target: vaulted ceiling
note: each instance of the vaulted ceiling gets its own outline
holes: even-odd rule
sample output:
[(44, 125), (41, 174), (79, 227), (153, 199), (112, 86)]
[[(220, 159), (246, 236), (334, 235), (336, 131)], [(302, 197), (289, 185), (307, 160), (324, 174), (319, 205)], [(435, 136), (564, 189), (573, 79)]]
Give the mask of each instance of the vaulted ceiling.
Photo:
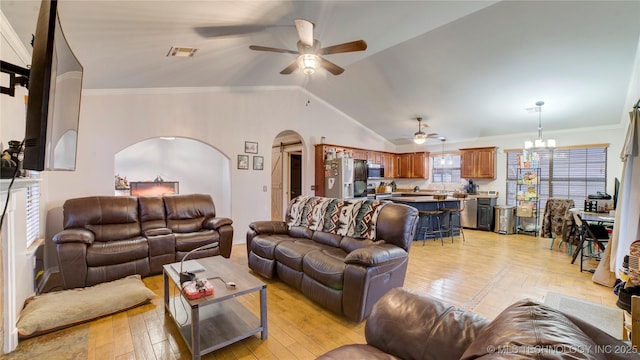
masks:
[[(167, 1), (60, 0), (59, 11), (66, 37), (85, 69), (84, 88), (91, 89), (176, 87), (297, 86), (303, 87), (395, 144), (407, 143), (417, 129), (416, 117), (421, 116), (430, 127), (425, 132), (436, 132), (453, 141), (494, 135), (517, 134), (527, 138), (536, 133), (538, 114), (527, 111), (539, 100), (545, 100), (542, 116), (545, 131), (620, 124), (628, 107), (633, 67), (638, 55), (640, 32), (640, 1), (256, 1), (233, 0)], [(326, 55), (327, 59), (346, 69), (339, 77), (320, 70), (308, 78), (299, 70), (290, 75), (279, 75), (280, 71), (296, 58), (291, 54), (250, 51), (249, 44), (296, 50), (297, 34), (293, 22), (298, 17), (315, 23), (314, 36), (325, 46), (361, 39), (368, 43), (367, 51), (344, 54)], [(30, 43), (40, 2), (28, 0), (1, 0), (0, 9), (25, 44)], [(171, 46), (187, 46), (199, 49), (193, 58), (166, 57)]]

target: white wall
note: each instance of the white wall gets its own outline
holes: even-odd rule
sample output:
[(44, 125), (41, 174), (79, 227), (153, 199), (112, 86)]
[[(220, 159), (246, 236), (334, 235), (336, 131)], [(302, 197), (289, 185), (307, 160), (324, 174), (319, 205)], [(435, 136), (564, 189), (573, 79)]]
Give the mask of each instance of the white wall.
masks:
[[(303, 137), (303, 192), (310, 195), (314, 178), (314, 146), (323, 135), (336, 144), (357, 144), (362, 147), (383, 148), (390, 146), (387, 142), (361, 125), (312, 96), (311, 104), (307, 105), (309, 95), (300, 88), (193, 89), (168, 89), (104, 91), (84, 91), (81, 106), (81, 117), (78, 138), (78, 153), (76, 172), (50, 172), (46, 174), (49, 197), (46, 204), (47, 210), (61, 205), (70, 197), (113, 194), (115, 169), (114, 156), (121, 150), (135, 143), (152, 137), (171, 136), (191, 138), (212, 145), (231, 160), (231, 211), (229, 215), (234, 221), (234, 243), (244, 242), (249, 222), (270, 219), (270, 190), (263, 192), (263, 185), (270, 189), (270, 171), (236, 170), (237, 154), (244, 154), (244, 141), (259, 142), (258, 155), (264, 156), (264, 169), (271, 169), (271, 145), (275, 137), (284, 130), (294, 130)], [(203, 166), (195, 160), (193, 166)]]

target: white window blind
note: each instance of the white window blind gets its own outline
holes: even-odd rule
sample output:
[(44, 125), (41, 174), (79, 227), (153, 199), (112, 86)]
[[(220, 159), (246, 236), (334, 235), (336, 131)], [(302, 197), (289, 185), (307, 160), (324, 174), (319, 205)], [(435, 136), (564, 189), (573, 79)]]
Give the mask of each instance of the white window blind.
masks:
[[(553, 151), (539, 151), (540, 157), (541, 179), (540, 193), (541, 209), (544, 209), (547, 199), (551, 197), (573, 199), (576, 207), (582, 208), (586, 197), (599, 191), (605, 192), (607, 176), (607, 146), (597, 145), (599, 146), (590, 146), (566, 148), (557, 148)], [(515, 206), (517, 157), (522, 151), (508, 151), (507, 156), (507, 204)]]
[(460, 154), (441, 154), (437, 155), (435, 154), (431, 156), (432, 172), (432, 183), (460, 183), (461, 179), (460, 160)]
[(39, 183), (34, 183), (27, 188), (26, 195), (26, 224), (27, 248), (40, 237), (40, 194)]

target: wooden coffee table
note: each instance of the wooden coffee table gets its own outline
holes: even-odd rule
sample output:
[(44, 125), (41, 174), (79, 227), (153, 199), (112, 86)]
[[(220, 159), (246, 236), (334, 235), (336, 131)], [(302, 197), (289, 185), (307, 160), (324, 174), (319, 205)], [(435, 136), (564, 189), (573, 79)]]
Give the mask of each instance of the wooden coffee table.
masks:
[[(267, 316), (266, 285), (250, 274), (248, 270), (237, 266), (222, 256), (206, 257), (195, 260), (206, 269), (196, 274), (198, 278), (208, 278), (214, 289), (213, 295), (191, 300), (182, 294), (178, 272), (169, 264), (163, 266), (165, 312), (169, 314), (179, 329), (180, 333), (190, 349), (193, 359), (199, 359), (203, 355), (261, 332), (261, 339), (267, 339)], [(260, 318), (257, 317), (239, 301), (238, 297), (260, 291)], [(235, 288), (226, 286), (225, 282), (232, 282), (236, 284)]]

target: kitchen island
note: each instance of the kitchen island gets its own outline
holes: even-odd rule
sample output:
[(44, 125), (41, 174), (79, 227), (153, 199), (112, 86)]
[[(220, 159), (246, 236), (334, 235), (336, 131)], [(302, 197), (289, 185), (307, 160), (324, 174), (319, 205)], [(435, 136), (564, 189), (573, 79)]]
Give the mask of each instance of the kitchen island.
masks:
[[(448, 196), (444, 199), (435, 199), (431, 196), (419, 195), (417, 196), (393, 196), (387, 199), (386, 200), (407, 205), (415, 208), (418, 210), (437, 210), (443, 208), (460, 208), (462, 199)], [(449, 213), (444, 213), (440, 215), (440, 220), (441, 228), (445, 229), (449, 228)], [(417, 230), (413, 240), (422, 240), (422, 237)], [(459, 235), (459, 230), (455, 229), (453, 235), (455, 236)], [(454, 226), (459, 227), (458, 219), (456, 217)], [(420, 224), (418, 224), (418, 229), (420, 228)]]

